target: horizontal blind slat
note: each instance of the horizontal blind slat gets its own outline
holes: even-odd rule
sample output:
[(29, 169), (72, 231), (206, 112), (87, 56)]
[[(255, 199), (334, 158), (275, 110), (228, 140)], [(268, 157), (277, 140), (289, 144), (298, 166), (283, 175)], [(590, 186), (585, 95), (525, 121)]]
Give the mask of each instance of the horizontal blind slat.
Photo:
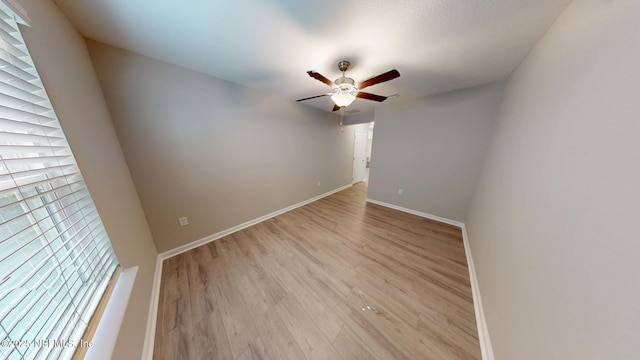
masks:
[(34, 84), (27, 80), (17, 77), (6, 69), (0, 68), (0, 81), (7, 84), (23, 89), (28, 92), (35, 93), (41, 92), (44, 90), (38, 85)]
[(42, 134), (61, 133), (60, 128), (57, 123), (51, 123), (51, 125), (43, 124), (37, 119), (20, 119), (22, 120), (9, 119), (5, 117), (0, 117), (0, 130), (6, 133), (32, 133), (37, 132)]
[(22, 187), (23, 188), (31, 184), (36, 184), (49, 178), (65, 175), (72, 179), (75, 176), (80, 176), (79, 172), (76, 171), (77, 167), (75, 164), (62, 165), (17, 171), (10, 174), (6, 173), (7, 169), (0, 164), (0, 192), (5, 192), (12, 188)]
[(0, 37), (5, 41), (11, 44), (18, 45), (22, 43), (22, 42), (13, 35), (17, 33), (14, 31), (10, 31), (7, 26), (2, 26), (4, 27), (0, 27)]
[(23, 71), (27, 73), (32, 77), (32, 81), (39, 82), (39, 77), (35, 69), (35, 66), (29, 57), (21, 54), (23, 52), (19, 52), (17, 56), (12, 48), (22, 48), (27, 49), (21, 43), (3, 42), (4, 46), (0, 47), (0, 57), (6, 64), (14, 69)]
[(24, 69), (19, 67), (4, 59), (0, 56), (0, 70), (5, 72), (10, 75), (12, 75), (16, 78), (29, 82), (33, 81), (37, 79), (34, 75), (29, 72), (30, 68), (28, 67)]
[(40, 114), (52, 111), (47, 107), (7, 94), (0, 93), (0, 104), (6, 107), (10, 108), (19, 109), (23, 109), (23, 111), (29, 112), (35, 114)]
[[(53, 154), (59, 154), (65, 152), (66, 154), (70, 154), (68, 147), (59, 145), (44, 146), (38, 145), (31, 146), (25, 145), (8, 145), (0, 144), (0, 154), (24, 154), (45, 153), (49, 152)], [(7, 157), (3, 157), (6, 159)]]
[(47, 144), (51, 142), (55, 144), (64, 139), (63, 137), (57, 134), (53, 135), (41, 134), (30, 134), (14, 133), (0, 130), (0, 144), (14, 145), (27, 144), (31, 144), (38, 145)]
[[(51, 110), (51, 105), (49, 101), (45, 98), (37, 94), (33, 91), (30, 91), (18, 85), (16, 81), (13, 81), (14, 84), (2, 81), (2, 77), (0, 77), (0, 92), (8, 95), (22, 99), (28, 99), (37, 104)], [(29, 87), (38, 91), (39, 89), (36, 85), (35, 88)]]
[[(18, 30), (10, 25), (8, 23), (4, 21), (0, 21), (0, 29), (1, 27), (3, 31), (10, 34), (13, 33), (17, 32)], [(4, 17), (3, 18), (4, 20)]]
[(44, 156), (32, 157), (34, 156), (26, 157), (9, 158), (3, 157), (2, 160), (6, 166), (19, 169), (28, 168), (34, 165), (39, 165), (44, 166), (48, 164), (53, 164), (57, 165), (65, 162), (70, 158), (70, 154), (66, 156)]
[(32, 109), (27, 109), (14, 107), (9, 104), (4, 104), (0, 102), (0, 111), (3, 115), (2, 117), (12, 120), (19, 121), (30, 121), (35, 124), (37, 120), (43, 124), (55, 123), (57, 120), (49, 116), (42, 115), (31, 110)]

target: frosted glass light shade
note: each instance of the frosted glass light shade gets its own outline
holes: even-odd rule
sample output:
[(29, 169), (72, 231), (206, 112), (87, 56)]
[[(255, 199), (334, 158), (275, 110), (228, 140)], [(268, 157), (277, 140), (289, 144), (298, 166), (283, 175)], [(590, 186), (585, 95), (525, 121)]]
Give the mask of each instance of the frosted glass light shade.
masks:
[(356, 97), (353, 95), (349, 93), (336, 93), (331, 96), (332, 101), (338, 106), (340, 107), (344, 107), (348, 106), (354, 101)]

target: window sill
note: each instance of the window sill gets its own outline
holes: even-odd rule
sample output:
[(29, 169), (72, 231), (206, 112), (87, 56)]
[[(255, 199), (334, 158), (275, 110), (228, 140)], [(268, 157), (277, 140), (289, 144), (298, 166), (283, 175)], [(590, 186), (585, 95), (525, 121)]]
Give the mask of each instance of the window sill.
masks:
[(92, 344), (89, 348), (84, 359), (89, 360), (95, 360), (110, 359), (115, 345), (116, 341), (133, 287), (134, 282), (138, 271), (138, 266), (134, 266), (123, 270), (118, 278), (110, 298), (103, 313), (100, 321), (97, 326), (96, 331), (93, 337)]

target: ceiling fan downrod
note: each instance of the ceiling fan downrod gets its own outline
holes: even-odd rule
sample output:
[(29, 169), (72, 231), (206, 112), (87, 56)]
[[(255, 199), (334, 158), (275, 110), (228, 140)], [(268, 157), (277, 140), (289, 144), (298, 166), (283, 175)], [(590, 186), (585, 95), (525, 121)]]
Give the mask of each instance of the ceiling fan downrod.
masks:
[(345, 60), (338, 62), (338, 69), (342, 72), (342, 76), (334, 81), (335, 86), (334, 91), (342, 90), (349, 91), (357, 91), (354, 80), (345, 76), (345, 72), (347, 71), (350, 66), (350, 62)]

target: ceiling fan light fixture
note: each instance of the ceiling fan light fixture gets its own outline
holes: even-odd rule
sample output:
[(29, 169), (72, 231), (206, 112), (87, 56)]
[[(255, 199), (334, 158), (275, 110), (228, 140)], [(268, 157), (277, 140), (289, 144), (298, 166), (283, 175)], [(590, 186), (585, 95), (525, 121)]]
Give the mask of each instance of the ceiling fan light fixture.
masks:
[(355, 100), (356, 96), (348, 92), (339, 91), (332, 95), (331, 94), (331, 99), (336, 105), (340, 107), (344, 107), (348, 106)]
[(354, 84), (355, 84), (354, 80), (350, 78), (344, 76), (335, 80), (334, 94), (330, 97), (336, 105), (340, 107), (345, 107), (350, 105), (355, 99), (358, 91)]

